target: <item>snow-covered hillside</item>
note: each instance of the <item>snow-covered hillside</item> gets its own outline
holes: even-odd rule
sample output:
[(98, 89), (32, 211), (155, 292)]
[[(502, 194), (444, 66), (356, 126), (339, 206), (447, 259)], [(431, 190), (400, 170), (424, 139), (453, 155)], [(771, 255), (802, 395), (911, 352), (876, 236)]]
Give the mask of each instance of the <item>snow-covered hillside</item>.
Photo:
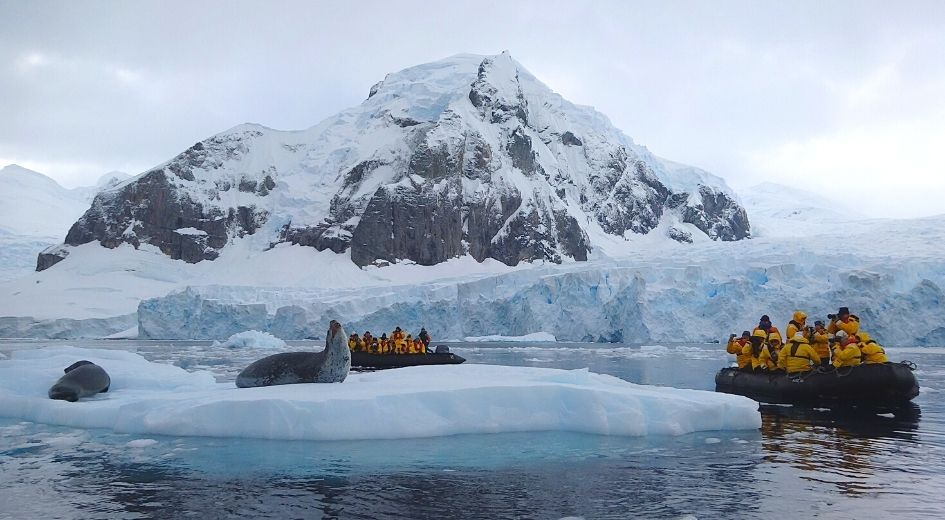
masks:
[(808, 236), (831, 226), (867, 219), (862, 213), (836, 197), (821, 195), (802, 189), (769, 182), (764, 182), (739, 191), (739, 198), (747, 212), (752, 225), (753, 237), (768, 236)]
[(88, 209), (95, 195), (102, 190), (116, 185), (131, 177), (123, 172), (110, 172), (102, 176), (94, 186), (67, 189), (43, 174), (15, 165), (9, 165), (0, 170), (0, 271), (0, 281), (10, 280), (35, 270), (37, 254), (47, 248), (61, 242), (74, 222)]
[(35, 237), (55, 237), (61, 240), (66, 234), (71, 226), (89, 207), (90, 199), (82, 193), (62, 187), (52, 179), (40, 173), (15, 165), (9, 165), (0, 170), (0, 193), (3, 201), (0, 205), (0, 230), (12, 235)]
[(226, 247), (245, 236), (260, 235), (261, 251), (271, 244), (287, 243), (347, 254), (357, 266), (411, 261), (427, 266), (468, 255), (480, 262), (490, 257), (509, 265), (535, 260), (556, 261), (585, 260), (604, 244), (659, 230), (664, 239), (691, 242), (701, 237), (736, 241), (749, 236), (748, 219), (723, 180), (699, 169), (659, 159), (633, 141), (592, 108), (574, 105), (556, 94), (505, 53), (494, 56), (461, 55), (395, 72), (374, 86), (364, 102), (304, 131), (286, 132), (247, 123), (200, 142), (168, 162), (102, 193), (69, 233), (63, 246), (40, 257), (39, 268), (47, 268), (67, 257), (72, 247), (95, 242), (112, 249), (120, 244), (152, 245), (170, 257), (193, 263), (216, 259)]

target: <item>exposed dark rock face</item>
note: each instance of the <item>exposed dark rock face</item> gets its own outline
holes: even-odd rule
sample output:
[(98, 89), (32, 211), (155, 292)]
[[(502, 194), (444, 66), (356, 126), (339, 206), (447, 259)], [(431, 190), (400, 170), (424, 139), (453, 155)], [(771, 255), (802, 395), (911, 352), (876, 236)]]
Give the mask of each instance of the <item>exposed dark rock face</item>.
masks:
[[(588, 233), (650, 233), (667, 214), (691, 224), (715, 240), (737, 240), (750, 236), (746, 212), (721, 188), (699, 185), (698, 193), (674, 192), (674, 172), (685, 165), (666, 165), (617, 131), (601, 114), (566, 102), (517, 65), (507, 54), (483, 58), (461, 57), (458, 62), (390, 75), (372, 87), (367, 102), (305, 132), (279, 132), (248, 124), (195, 144), (168, 163), (96, 197), (91, 208), (70, 229), (65, 244), (73, 246), (98, 240), (105, 247), (152, 244), (170, 257), (190, 262), (215, 259), (232, 239), (257, 233), (265, 223), (266, 244), (290, 243), (350, 255), (357, 266), (380, 265), (407, 260), (428, 266), (467, 254), (480, 261), (490, 258), (512, 265), (525, 261), (587, 260), (592, 245)], [(38, 271), (59, 262), (69, 250), (45, 251), (37, 260)], [(706, 179), (715, 186), (712, 175), (690, 168), (685, 179)], [(673, 229), (669, 238), (691, 243), (688, 231)]]
[(673, 227), (669, 229), (668, 234), (669, 238), (681, 243), (692, 243), (693, 241), (692, 234), (687, 231)]
[(706, 186), (701, 186), (699, 190), (702, 203), (684, 208), (683, 221), (694, 225), (711, 238), (726, 241), (741, 240), (750, 236), (750, 228), (747, 214), (741, 206), (726, 194)]
[(561, 136), (561, 142), (566, 145), (573, 146), (582, 146), (583, 142), (570, 131), (565, 131)]
[[(65, 240), (66, 245), (75, 246), (98, 240), (103, 247), (114, 248), (124, 243), (138, 247), (144, 243), (153, 245), (172, 258), (192, 263), (215, 259), (231, 237), (253, 234), (268, 217), (268, 212), (251, 206), (220, 207), (193, 200), (191, 192), (180, 187), (180, 181), (201, 184), (194, 174), (194, 170), (219, 168), (224, 161), (245, 153), (247, 144), (238, 138), (225, 139), (218, 136), (195, 145), (160, 169), (152, 170), (134, 182), (112, 191), (105, 191), (96, 196), (91, 207), (70, 229)], [(275, 187), (274, 179), (268, 174), (260, 181), (243, 178), (234, 181), (239, 191), (265, 196)], [(37, 263), (37, 270), (44, 270), (58, 262), (54, 255), (42, 254)], [(206, 190), (208, 200), (219, 199), (220, 185), (214, 182)]]
[(63, 260), (68, 256), (69, 252), (60, 246), (52, 246), (38, 254), (36, 271), (42, 271), (49, 268)]

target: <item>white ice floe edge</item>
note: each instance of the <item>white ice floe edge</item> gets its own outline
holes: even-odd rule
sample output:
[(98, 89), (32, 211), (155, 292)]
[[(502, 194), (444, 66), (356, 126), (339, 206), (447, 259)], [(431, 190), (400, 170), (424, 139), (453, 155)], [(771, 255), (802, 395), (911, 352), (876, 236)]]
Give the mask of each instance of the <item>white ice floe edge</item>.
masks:
[(492, 335), (482, 336), (471, 336), (463, 338), (465, 342), (556, 342), (556, 337), (552, 334), (545, 332), (538, 332), (519, 336)]
[[(454, 366), (412, 368), (350, 375), (344, 383), (237, 389), (230, 383), (216, 383), (208, 372), (188, 372), (176, 366), (148, 362), (136, 354), (121, 351), (54, 347), (13, 353), (13, 358), (0, 363), (0, 416), (77, 428), (97, 428), (138, 435), (206, 436), (293, 440), (340, 440), (418, 438), (465, 434), (543, 431), (561, 431), (621, 436), (677, 435), (700, 431), (759, 428), (758, 404), (744, 397), (709, 392), (640, 385), (587, 371), (466, 364)], [(113, 378), (110, 392), (76, 403), (46, 399), (47, 388), (62, 374), (62, 368), (78, 359), (88, 359), (104, 367)]]

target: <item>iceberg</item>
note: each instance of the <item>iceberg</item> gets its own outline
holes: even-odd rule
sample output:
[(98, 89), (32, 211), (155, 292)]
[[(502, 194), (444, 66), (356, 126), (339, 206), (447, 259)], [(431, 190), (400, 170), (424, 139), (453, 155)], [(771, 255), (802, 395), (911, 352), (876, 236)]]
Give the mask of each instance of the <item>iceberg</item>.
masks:
[[(13, 351), (10, 359), (0, 361), (0, 416), (41, 423), (143, 435), (234, 437), (288, 440), (344, 440), (421, 438), (465, 434), (558, 431), (620, 436), (677, 435), (700, 431), (756, 429), (762, 425), (757, 403), (744, 397), (711, 392), (642, 385), (587, 371), (467, 364), (454, 366), (420, 367), (350, 375), (343, 384), (299, 384), (238, 390), (231, 382), (218, 383), (210, 372), (190, 372), (172, 365), (151, 362), (132, 352), (68, 347)], [(112, 377), (111, 391), (77, 403), (49, 400), (45, 392), (69, 363), (85, 358), (105, 368)]]
[(268, 333), (255, 330), (249, 330), (231, 335), (226, 341), (213, 345), (229, 348), (254, 348), (273, 349), (284, 348), (288, 345), (284, 341)]

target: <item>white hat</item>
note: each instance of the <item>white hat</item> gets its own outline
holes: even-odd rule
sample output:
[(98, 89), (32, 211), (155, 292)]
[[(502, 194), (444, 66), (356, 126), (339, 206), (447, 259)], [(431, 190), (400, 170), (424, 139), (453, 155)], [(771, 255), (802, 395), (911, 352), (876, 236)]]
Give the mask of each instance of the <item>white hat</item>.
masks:
[(845, 331), (841, 330), (837, 332), (835, 336), (839, 339), (843, 339), (847, 337), (848, 335)]
[(793, 337), (792, 339), (796, 341), (800, 341), (806, 339), (803, 334), (802, 332), (796, 332)]

